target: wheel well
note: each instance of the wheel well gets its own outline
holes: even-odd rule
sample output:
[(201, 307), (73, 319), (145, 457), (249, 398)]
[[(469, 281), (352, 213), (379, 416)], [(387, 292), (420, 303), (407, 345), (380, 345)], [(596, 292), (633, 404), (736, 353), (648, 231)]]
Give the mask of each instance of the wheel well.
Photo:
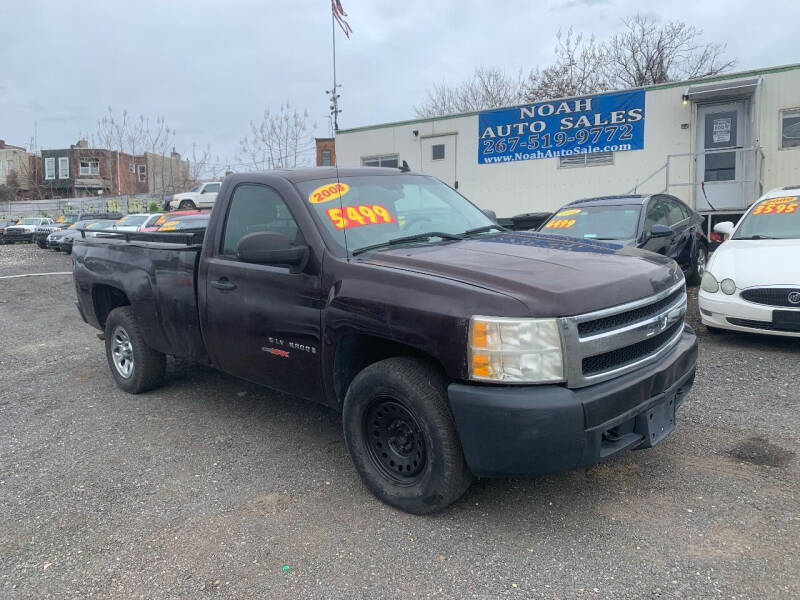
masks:
[(108, 316), (111, 311), (116, 308), (130, 305), (130, 302), (124, 292), (117, 288), (107, 285), (95, 285), (93, 291), (93, 302), (95, 314), (101, 327), (105, 327), (105, 323)]
[(410, 356), (417, 357), (435, 364), (441, 368), (441, 366), (436, 359), (421, 350), (393, 341), (366, 335), (350, 335), (341, 339), (337, 345), (334, 360), (334, 387), (337, 399), (340, 405), (342, 404), (349, 385), (358, 373), (369, 365), (391, 357), (402, 356)]

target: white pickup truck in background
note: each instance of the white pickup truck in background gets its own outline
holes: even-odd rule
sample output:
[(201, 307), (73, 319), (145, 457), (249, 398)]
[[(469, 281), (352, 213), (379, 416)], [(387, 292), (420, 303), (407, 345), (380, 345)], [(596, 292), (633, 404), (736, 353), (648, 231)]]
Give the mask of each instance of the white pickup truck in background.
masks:
[(221, 185), (221, 182), (208, 182), (197, 185), (187, 192), (175, 194), (169, 202), (169, 210), (184, 209), (211, 208), (214, 204)]

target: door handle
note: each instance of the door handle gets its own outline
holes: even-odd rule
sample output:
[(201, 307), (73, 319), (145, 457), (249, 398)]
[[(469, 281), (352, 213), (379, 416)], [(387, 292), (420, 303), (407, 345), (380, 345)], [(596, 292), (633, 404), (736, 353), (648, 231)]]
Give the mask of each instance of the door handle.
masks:
[(229, 291), (235, 289), (237, 285), (229, 281), (225, 278), (221, 278), (220, 280), (212, 281), (211, 283), (212, 287), (222, 290)]

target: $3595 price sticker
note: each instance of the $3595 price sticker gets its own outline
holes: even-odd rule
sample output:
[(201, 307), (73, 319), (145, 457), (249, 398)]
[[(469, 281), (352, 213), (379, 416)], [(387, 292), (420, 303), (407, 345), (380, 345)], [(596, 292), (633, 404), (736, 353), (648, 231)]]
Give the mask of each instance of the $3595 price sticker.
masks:
[(752, 213), (753, 215), (768, 214), (790, 214), (796, 212), (798, 207), (798, 197), (783, 197), (781, 198), (776, 198), (764, 201), (755, 208)]
[(372, 204), (374, 205), (359, 205), (331, 208), (325, 211), (328, 217), (337, 229), (347, 229), (360, 226), (391, 223), (396, 221), (389, 211), (382, 205)]

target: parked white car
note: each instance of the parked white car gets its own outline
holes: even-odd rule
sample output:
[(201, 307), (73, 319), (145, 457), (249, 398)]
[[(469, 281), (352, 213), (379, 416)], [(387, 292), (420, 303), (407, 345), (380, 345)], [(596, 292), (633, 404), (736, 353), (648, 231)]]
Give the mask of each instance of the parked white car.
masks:
[(198, 185), (187, 192), (175, 194), (169, 202), (170, 210), (183, 209), (211, 208), (214, 204), (221, 186), (221, 182), (208, 182)]
[(732, 222), (718, 223), (713, 230), (730, 237), (712, 255), (702, 279), (699, 301), (701, 321), (711, 329), (723, 329), (786, 336), (800, 337), (800, 235), (800, 185), (770, 191), (755, 202), (735, 226)]
[(41, 226), (46, 225), (53, 224), (53, 220), (49, 218), (34, 217), (32, 218), (24, 218), (15, 225), (12, 225), (5, 228), (4, 237), (4, 243), (27, 242), (31, 242), (36, 229)]
[(113, 229), (120, 231), (127, 231), (134, 232), (142, 230), (143, 228), (151, 226), (163, 213), (140, 213), (138, 214), (129, 214), (116, 221)]

